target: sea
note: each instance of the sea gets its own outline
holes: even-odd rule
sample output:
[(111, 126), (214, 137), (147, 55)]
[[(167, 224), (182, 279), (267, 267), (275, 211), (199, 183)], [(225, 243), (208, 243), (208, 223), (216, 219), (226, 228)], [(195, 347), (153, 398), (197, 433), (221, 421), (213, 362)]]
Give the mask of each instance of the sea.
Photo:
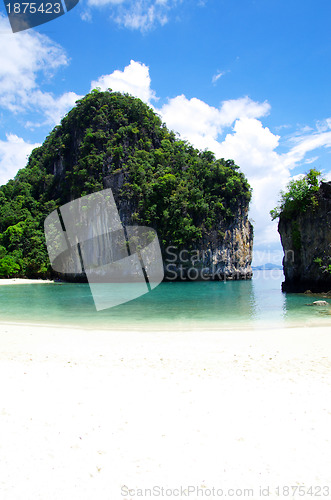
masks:
[(322, 299), (319, 295), (312, 295), (285, 293), (281, 292), (281, 284), (284, 279), (282, 271), (276, 270), (263, 270), (254, 272), (253, 280), (242, 281), (164, 282), (150, 292), (135, 299), (117, 306), (99, 311), (96, 310), (89, 284), (56, 283), (12, 285), (0, 286), (0, 323), (20, 323), (36, 325), (52, 325), (73, 327), (93, 330), (98, 329), (119, 330), (123, 329), (140, 330), (186, 330), (205, 329), (212, 330), (276, 328), (287, 327), (331, 326), (331, 299), (325, 299), (329, 304), (328, 308), (311, 305), (313, 301)]

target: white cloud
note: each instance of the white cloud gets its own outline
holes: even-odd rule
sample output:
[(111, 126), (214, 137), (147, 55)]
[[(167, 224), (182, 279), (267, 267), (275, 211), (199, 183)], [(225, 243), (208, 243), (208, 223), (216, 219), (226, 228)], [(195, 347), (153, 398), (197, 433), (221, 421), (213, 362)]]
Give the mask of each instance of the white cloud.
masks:
[(155, 92), (151, 89), (151, 79), (149, 73), (149, 68), (144, 64), (131, 60), (129, 65), (125, 67), (123, 71), (117, 70), (110, 74), (101, 76), (98, 80), (92, 81), (91, 85), (91, 89), (98, 87), (102, 90), (106, 90), (110, 88), (114, 91), (126, 92), (141, 99), (145, 102), (149, 103), (156, 98)]
[(331, 129), (331, 118), (327, 118), (327, 119), (321, 121), (317, 121), (316, 126), (317, 131), (320, 132), (324, 132)]
[(212, 79), (212, 83), (215, 84), (216, 84), (216, 83), (226, 72), (219, 71), (214, 75), (213, 75)]
[(227, 134), (224, 141), (220, 143), (219, 153), (222, 157), (231, 158), (239, 165), (247, 177), (253, 189), (253, 196), (250, 213), (255, 222), (255, 245), (272, 245), (279, 242), (279, 237), (276, 230), (276, 223), (271, 221), (269, 212), (277, 203), (280, 190), (284, 188), (290, 179), (290, 172), (282, 158), (276, 151), (280, 137), (273, 134), (268, 128), (263, 126), (260, 120), (244, 117), (236, 121), (232, 132)]
[(62, 66), (66, 66), (68, 62), (67, 58), (62, 48), (53, 42), (46, 36), (33, 31), (14, 34), (11, 33), (4, 17), (0, 15), (1, 46), (0, 57), (0, 105), (14, 111), (21, 111), (28, 105), (30, 93), (38, 88), (37, 77), (41, 75), (49, 77), (53, 71)]
[(220, 112), (221, 116), (221, 121), (223, 126), (231, 126), (234, 121), (238, 119), (247, 118), (260, 118), (268, 115), (270, 111), (271, 107), (267, 101), (260, 103), (252, 100), (247, 96), (241, 98), (224, 101), (221, 108)]
[(96, 6), (101, 7), (106, 5), (115, 6), (121, 5), (125, 3), (127, 1), (125, 0), (88, 0), (88, 4), (92, 6)]
[(317, 156), (313, 156), (315, 157), (308, 158), (303, 162), (306, 164), (311, 164), (317, 161), (319, 157)]
[(80, 16), (82, 20), (90, 23), (91, 21), (92, 23), (92, 15), (90, 11), (88, 10), (83, 11), (80, 15)]
[(1, 47), (0, 56), (0, 107), (15, 113), (23, 113), (31, 110), (43, 113), (46, 117), (46, 123), (53, 125), (57, 124), (61, 117), (71, 108), (78, 96), (71, 92), (56, 98), (50, 93), (42, 92), (38, 83), (41, 77), (47, 80), (51, 79), (55, 71), (68, 65), (68, 59), (62, 47), (55, 43), (46, 36), (33, 31), (29, 31), (15, 34), (11, 33), (5, 18), (0, 14)]
[(270, 112), (270, 105), (266, 102), (261, 103), (253, 101), (247, 97), (225, 101), (218, 109), (196, 98), (188, 99), (182, 95), (169, 100), (159, 111), (166, 124), (198, 148), (203, 149), (207, 148), (214, 152), (217, 158), (233, 159), (241, 168), (253, 188), (253, 197), (251, 205), (250, 215), (255, 222), (255, 248), (271, 246), (275, 252), (279, 252), (279, 236), (277, 232), (277, 222), (270, 219), (269, 211), (277, 205), (279, 197), (280, 190), (285, 188), (291, 177), (291, 168), (296, 166), (305, 159), (305, 155), (319, 147), (329, 147), (331, 143), (331, 132), (326, 132), (300, 136), (292, 140), (287, 153), (281, 154), (277, 152), (281, 136), (273, 134), (268, 127), (263, 126), (261, 119)]
[(129, 9), (124, 9), (117, 15), (113, 17), (116, 23), (130, 29), (136, 30), (147, 31), (154, 27), (157, 23), (163, 26), (169, 21), (164, 9), (158, 9), (157, 3), (147, 6), (147, 2), (142, 1), (138, 1)]
[[(215, 153), (217, 157), (232, 158), (239, 164), (254, 188), (254, 195), (251, 213), (256, 223), (256, 233), (260, 236), (259, 240), (272, 243), (278, 240), (278, 235), (274, 228), (275, 224), (270, 221), (269, 210), (273, 208), (277, 201), (279, 192), (290, 178), (289, 170), (285, 165), (280, 155), (275, 152), (279, 142), (279, 136), (272, 134), (270, 130), (264, 127), (258, 118), (265, 116), (270, 112), (270, 105), (266, 102), (261, 103), (253, 101), (248, 96), (223, 102), (218, 109), (197, 98), (188, 99), (183, 95), (170, 99), (160, 109), (156, 109), (169, 128), (179, 133), (181, 137), (188, 140), (196, 147), (200, 149), (209, 149)], [(92, 82), (91, 88), (99, 87), (103, 90), (110, 88), (116, 91), (127, 92), (138, 97), (148, 103), (155, 98), (155, 93), (151, 88), (151, 80), (148, 67), (132, 60), (129, 65), (122, 71), (117, 70)], [(220, 136), (233, 125), (233, 129), (226, 136), (222, 142)]]
[(168, 127), (179, 133), (181, 137), (191, 142), (198, 148), (212, 150), (216, 155), (220, 155), (220, 146), (219, 137), (223, 134), (225, 129), (229, 127), (238, 119), (264, 116), (269, 113), (270, 106), (267, 102), (261, 103), (253, 101), (247, 96), (239, 99), (226, 101), (221, 104), (220, 108), (213, 107), (203, 101), (196, 98), (188, 99), (183, 95), (171, 99), (158, 111), (162, 116)]
[(28, 158), (32, 150), (40, 145), (39, 143), (33, 144), (27, 143), (21, 138), (13, 134), (6, 134), (6, 141), (0, 140), (0, 185), (5, 184), (10, 179), (14, 177), (19, 169), (23, 168), (27, 163)]
[(82, 97), (73, 92), (66, 92), (59, 97), (55, 97), (51, 94), (37, 90), (31, 96), (31, 104), (34, 104), (42, 112), (45, 119), (40, 123), (32, 123), (28, 122), (27, 125), (32, 128), (40, 126), (49, 125), (47, 124), (54, 125), (59, 124), (61, 120), (70, 109), (72, 109), (78, 99)]
[(218, 136), (221, 130), (220, 112), (217, 108), (210, 106), (201, 100), (196, 98), (188, 100), (183, 94), (174, 98), (168, 100), (168, 103), (164, 105), (158, 111), (169, 128), (179, 133), (183, 138), (191, 141), (197, 147), (201, 149), (209, 148), (213, 147)]
[(281, 124), (283, 125), (276, 126), (275, 129), (277, 131), (281, 131), (283, 129), (288, 129), (292, 127), (292, 125), (288, 124)]
[[(242, 161), (249, 152), (252, 156), (250, 163), (260, 169), (265, 167), (266, 156), (270, 163), (274, 164), (277, 157), (277, 154), (273, 152), (279, 144), (280, 137), (273, 134), (267, 127), (263, 127), (262, 122), (254, 118), (243, 117), (236, 120), (236, 121), (232, 132), (227, 134), (224, 141), (221, 143), (223, 151), (229, 156), (235, 154), (240, 155)], [(238, 146), (240, 143), (240, 151), (238, 151)], [(272, 153), (272, 157), (270, 157), (270, 150)]]
[(181, 0), (88, 0), (88, 6), (92, 8), (108, 8), (111, 17), (117, 24), (126, 28), (134, 30), (147, 31), (159, 25), (164, 26), (168, 21), (168, 12), (179, 4)]
[[(218, 109), (197, 98), (187, 99), (184, 94), (170, 99), (161, 108), (156, 109), (169, 128), (179, 133), (182, 138), (187, 140), (200, 149), (210, 149), (218, 158), (233, 159), (241, 168), (253, 188), (253, 195), (250, 214), (255, 223), (255, 248), (270, 246), (279, 253), (279, 236), (277, 232), (277, 222), (271, 222), (269, 211), (277, 205), (280, 190), (285, 188), (291, 177), (291, 169), (305, 160), (305, 156), (320, 147), (329, 147), (331, 143), (331, 132), (326, 131), (307, 134), (308, 130), (300, 130), (301, 135), (291, 138), (288, 152), (281, 154), (277, 152), (281, 137), (271, 132), (269, 128), (264, 126), (261, 120), (270, 113), (271, 108), (268, 102), (256, 102), (246, 96), (241, 98), (224, 101)], [(155, 93), (151, 88), (151, 81), (148, 67), (132, 60), (123, 71), (115, 71), (111, 74), (100, 77), (97, 81), (92, 82), (92, 88), (98, 86), (104, 89), (109, 87), (119, 91), (125, 91), (140, 98), (148, 103), (155, 98)], [(325, 119), (323, 129), (330, 123)], [(307, 164), (315, 158), (307, 158)]]
[[(241, 168), (247, 177), (254, 190), (251, 212), (251, 216), (255, 221), (256, 244), (274, 244), (279, 241), (275, 222), (271, 222), (269, 212), (276, 205), (280, 189), (284, 188), (290, 177), (290, 172), (286, 162), (286, 158), (276, 152), (279, 142), (280, 136), (274, 135), (268, 128), (264, 127), (260, 119), (269, 114), (271, 108), (268, 102), (255, 102), (247, 96), (225, 101), (218, 108), (212, 106), (197, 98), (187, 99), (184, 94), (171, 99), (155, 112), (159, 113), (169, 128), (177, 132), (199, 149), (209, 149), (215, 153), (216, 157), (232, 158)], [(103, 91), (110, 87), (115, 91), (127, 92), (150, 104), (157, 97), (151, 87), (151, 80), (149, 72), (149, 67), (141, 63), (131, 60), (130, 64), (122, 71), (117, 70), (92, 82), (90, 89), (100, 87)]]
[[(211, 106), (201, 100), (194, 98), (189, 100), (183, 95), (169, 100), (159, 111), (163, 119), (169, 127), (180, 133), (182, 137), (190, 141), (196, 147), (213, 151), (218, 158), (233, 159), (240, 167), (247, 177), (253, 189), (253, 197), (250, 214), (255, 222), (255, 241), (256, 245), (265, 244), (278, 245), (279, 237), (276, 228), (276, 223), (271, 221), (269, 211), (276, 205), (280, 189), (284, 188), (290, 177), (289, 170), (276, 150), (279, 144), (280, 137), (275, 135), (257, 119), (270, 113), (270, 105), (266, 102), (260, 103), (254, 101), (247, 97), (225, 101), (221, 105), (219, 109)], [(223, 141), (219, 138), (229, 129)]]
[(322, 147), (331, 147), (331, 131), (326, 132), (317, 132), (306, 135), (299, 137), (292, 138), (292, 140), (295, 144), (290, 150), (289, 152), (284, 155), (284, 159), (289, 168), (293, 168), (300, 162), (304, 159), (306, 154)]
[[(243, 118), (256, 118), (264, 116), (268, 114), (271, 106), (266, 102), (260, 103), (253, 101), (248, 96), (241, 98), (232, 100), (224, 101), (219, 109), (211, 106), (201, 100), (196, 98), (188, 99), (183, 95), (170, 99), (160, 110), (168, 126), (178, 132), (185, 138), (189, 140), (199, 140), (199, 137), (210, 142), (216, 140), (219, 135), (223, 133), (224, 128), (231, 126), (235, 120)], [(201, 144), (197, 147), (205, 148), (210, 146)]]

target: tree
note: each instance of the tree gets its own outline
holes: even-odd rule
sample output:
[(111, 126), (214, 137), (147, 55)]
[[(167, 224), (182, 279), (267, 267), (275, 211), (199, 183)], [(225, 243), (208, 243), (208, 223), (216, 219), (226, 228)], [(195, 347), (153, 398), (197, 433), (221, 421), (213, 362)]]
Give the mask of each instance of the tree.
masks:
[(321, 172), (314, 169), (311, 169), (303, 178), (290, 181), (287, 186), (287, 190), (280, 193), (280, 199), (277, 206), (269, 212), (273, 221), (281, 216), (281, 215), (287, 218), (291, 218), (295, 214), (304, 212), (308, 209), (312, 209), (316, 208), (318, 204), (316, 194), (319, 188)]
[(12, 256), (6, 256), (0, 259), (0, 276), (4, 277), (4, 276), (8, 277), (13, 275), (17, 273), (20, 269), (19, 263), (18, 265)]

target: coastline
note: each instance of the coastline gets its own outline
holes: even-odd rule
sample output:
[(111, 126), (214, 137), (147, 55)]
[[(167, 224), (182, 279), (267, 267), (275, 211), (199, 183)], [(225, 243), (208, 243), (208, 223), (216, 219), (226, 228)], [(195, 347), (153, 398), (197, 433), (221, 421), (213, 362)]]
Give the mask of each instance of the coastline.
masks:
[(7, 279), (0, 279), (0, 286), (3, 285), (12, 285), (31, 284), (43, 284), (54, 283), (54, 280), (42, 279), (38, 279), (18, 278), (11, 278)]
[[(0, 423), (2, 431), (0, 474), (3, 499), (83, 499), (131, 498), (123, 488), (151, 488), (157, 485), (166, 488), (194, 485), (206, 490), (212, 488), (253, 488), (257, 499), (260, 488), (294, 485), (330, 485), (329, 462), (331, 435), (330, 375), (331, 363), (331, 336), (329, 327), (266, 330), (208, 331), (89, 331), (81, 329), (3, 324), (0, 328), (0, 373), (2, 377)], [(269, 498), (278, 498), (270, 489)]]
[(48, 328), (52, 329), (91, 333), (98, 332), (108, 333), (119, 332), (146, 333), (150, 334), (161, 333), (165, 335), (176, 332), (182, 334), (186, 334), (212, 332), (217, 334), (223, 332), (273, 332), (294, 330), (298, 330), (331, 329), (331, 316), (322, 322), (313, 318), (306, 320), (294, 320), (271, 323), (267, 321), (262, 322), (216, 322), (198, 322), (187, 320), (183, 322), (177, 321), (166, 321), (162, 322), (154, 321), (142, 323), (127, 322), (109, 323), (102, 325), (90, 325), (79, 323), (57, 323), (53, 321), (47, 321), (5, 320), (0, 318), (0, 329), (7, 326), (11, 327)]

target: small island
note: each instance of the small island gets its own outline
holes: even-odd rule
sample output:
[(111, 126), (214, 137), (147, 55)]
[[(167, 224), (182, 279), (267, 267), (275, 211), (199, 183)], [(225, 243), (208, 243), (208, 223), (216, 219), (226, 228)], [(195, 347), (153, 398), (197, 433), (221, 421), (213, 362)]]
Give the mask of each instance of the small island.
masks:
[[(157, 231), (162, 251), (166, 279), (196, 280), (204, 270), (203, 279), (250, 279), (252, 275), (251, 263), (252, 257), (253, 229), (248, 217), (251, 189), (244, 175), (232, 160), (216, 159), (212, 152), (198, 150), (188, 143), (177, 138), (174, 132), (169, 131), (156, 113), (139, 99), (118, 92), (94, 90), (76, 103), (76, 105), (51, 132), (42, 145), (33, 151), (26, 167), (20, 170), (15, 178), (0, 188), (0, 277), (54, 278), (58, 276), (51, 268), (46, 248), (43, 227), (45, 218), (60, 206), (82, 196), (108, 188), (112, 189), (122, 224), (149, 226)], [(66, 279), (83, 280), (84, 276), (59, 276)]]
[(282, 192), (279, 204), (271, 213), (273, 219), (279, 218), (278, 228), (284, 252), (283, 265), (285, 280), (282, 286), (283, 291), (301, 293), (307, 291), (315, 293), (328, 293), (331, 289), (331, 182), (319, 181), (320, 173), (312, 168), (308, 174), (301, 179), (291, 181), (286, 192)]

